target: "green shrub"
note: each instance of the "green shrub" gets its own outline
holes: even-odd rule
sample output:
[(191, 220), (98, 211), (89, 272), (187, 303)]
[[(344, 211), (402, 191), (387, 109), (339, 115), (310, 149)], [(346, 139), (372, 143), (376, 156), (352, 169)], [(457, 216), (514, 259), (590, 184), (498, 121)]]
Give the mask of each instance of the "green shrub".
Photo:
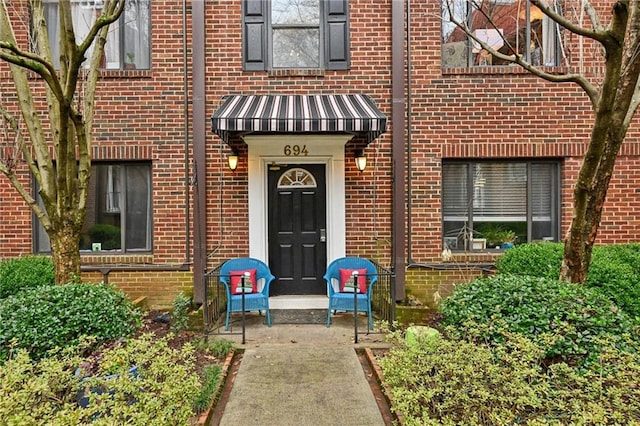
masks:
[(563, 252), (563, 245), (560, 243), (554, 243), (546, 242), (544, 243), (534, 243), (518, 245), (506, 251), (496, 262), (496, 267), (500, 273), (511, 273), (521, 275), (528, 275), (554, 279), (558, 279), (562, 262)]
[(188, 326), (189, 319), (188, 314), (190, 310), (191, 306), (191, 298), (187, 297), (183, 292), (179, 292), (173, 302), (173, 311), (171, 315), (171, 326), (172, 330), (177, 331), (186, 330)]
[(0, 307), (0, 359), (6, 359), (9, 353), (9, 344), (15, 340), (18, 348), (26, 349), (32, 358), (40, 359), (50, 350), (57, 347), (64, 347), (77, 345), (81, 336), (96, 336), (98, 343), (127, 336), (134, 332), (140, 323), (140, 314), (126, 297), (124, 293), (112, 286), (103, 284), (68, 284), (41, 287), (27, 290), (4, 299)]
[(400, 341), (397, 346), (378, 360), (383, 372), (384, 382), (389, 391), (392, 407), (402, 415), (404, 425), (510, 425), (514, 424), (537, 425), (566, 425), (637, 424), (640, 407), (640, 389), (637, 385), (637, 376), (640, 372), (640, 360), (637, 353), (620, 352), (605, 341), (600, 343), (602, 350), (597, 368), (579, 371), (563, 363), (554, 364), (548, 369), (540, 362), (545, 351), (532, 341), (520, 335), (504, 333), (501, 339), (503, 343), (492, 346), (436, 337), (418, 340), (418, 344), (407, 345)]
[(41, 286), (54, 284), (54, 269), (53, 264), (50, 258), (42, 256), (25, 256), (25, 257), (3, 260), (0, 264), (0, 299), (5, 298), (20, 291), (25, 288), (32, 288)]
[(544, 333), (561, 332), (561, 337), (545, 345), (546, 357), (550, 362), (559, 358), (578, 364), (588, 363), (597, 358), (598, 350), (596, 339), (606, 336), (618, 339), (634, 331), (632, 323), (626, 314), (599, 292), (586, 286), (571, 284), (549, 279), (508, 274), (501, 274), (491, 277), (477, 279), (468, 284), (458, 286), (450, 297), (444, 300), (441, 306), (444, 324), (452, 326), (451, 332), (454, 336), (471, 340), (499, 343), (503, 330), (519, 333), (542, 345)]
[(640, 243), (629, 244), (601, 246), (594, 247), (587, 283), (591, 287), (597, 288), (610, 298), (621, 308), (640, 322)]
[[(631, 316), (640, 322), (640, 244), (634, 243), (594, 247), (586, 286), (597, 288)], [(559, 243), (537, 243), (520, 245), (507, 251), (496, 261), (496, 267), (500, 273), (509, 273), (534, 276), (555, 279), (559, 277), (563, 253), (563, 246)]]
[(216, 338), (213, 340), (208, 340), (196, 339), (193, 344), (198, 348), (204, 350), (213, 356), (220, 360), (224, 359), (234, 348), (234, 342), (224, 339)]
[[(158, 338), (153, 335), (146, 335), (129, 341), (124, 345), (104, 350), (92, 376), (83, 379), (83, 374), (73, 374), (81, 360), (78, 348), (73, 348), (33, 362), (25, 351), (19, 351), (16, 356), (0, 367), (0, 424), (40, 425), (103, 424), (152, 425), (187, 425), (194, 414), (192, 407), (200, 386), (194, 365), (193, 349), (189, 344), (178, 350), (168, 346), (168, 338)], [(132, 365), (138, 366), (138, 376), (124, 373)], [(88, 396), (86, 408), (79, 407), (78, 398)], [(109, 378), (104, 375), (117, 372), (118, 376)], [(90, 390), (101, 389), (107, 391), (99, 394)]]

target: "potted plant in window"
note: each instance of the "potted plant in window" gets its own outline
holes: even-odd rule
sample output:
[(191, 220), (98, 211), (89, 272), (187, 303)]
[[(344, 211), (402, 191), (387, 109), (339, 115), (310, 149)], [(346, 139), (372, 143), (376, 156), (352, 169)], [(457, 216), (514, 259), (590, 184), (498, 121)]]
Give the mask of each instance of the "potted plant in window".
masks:
[(132, 52), (127, 52), (126, 55), (126, 60), (124, 65), (124, 69), (136, 69), (135, 58), (135, 54)]
[(478, 229), (478, 233), (486, 240), (486, 244), (487, 248), (492, 248), (499, 247), (503, 241), (503, 234), (505, 230), (502, 226), (490, 223), (485, 223)]
[(502, 232), (501, 239), (502, 241), (500, 245), (500, 248), (504, 249), (508, 249), (514, 247), (515, 241), (517, 240), (517, 236), (514, 231), (510, 230), (505, 230)]
[(479, 232), (486, 241), (488, 248), (495, 248), (504, 249), (513, 247), (517, 237), (516, 233), (512, 230), (496, 224), (483, 224), (483, 225)]

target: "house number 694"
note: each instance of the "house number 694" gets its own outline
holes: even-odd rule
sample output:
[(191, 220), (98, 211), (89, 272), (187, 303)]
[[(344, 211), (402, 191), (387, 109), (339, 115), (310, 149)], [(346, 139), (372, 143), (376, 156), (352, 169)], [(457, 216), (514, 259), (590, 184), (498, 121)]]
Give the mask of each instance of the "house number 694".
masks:
[(285, 145), (284, 148), (284, 155), (289, 156), (306, 156), (308, 155), (308, 151), (306, 147), (306, 145)]

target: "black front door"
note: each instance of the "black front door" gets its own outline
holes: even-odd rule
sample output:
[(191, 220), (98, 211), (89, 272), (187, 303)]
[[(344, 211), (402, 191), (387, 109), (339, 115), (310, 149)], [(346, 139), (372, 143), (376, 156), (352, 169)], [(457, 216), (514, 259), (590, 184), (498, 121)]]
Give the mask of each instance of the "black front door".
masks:
[(326, 210), (325, 187), (325, 164), (306, 164), (304, 165), (273, 165), (269, 167), (268, 178), (269, 267), (276, 278), (270, 288), (270, 295), (326, 294), (326, 284), (322, 278), (326, 268)]

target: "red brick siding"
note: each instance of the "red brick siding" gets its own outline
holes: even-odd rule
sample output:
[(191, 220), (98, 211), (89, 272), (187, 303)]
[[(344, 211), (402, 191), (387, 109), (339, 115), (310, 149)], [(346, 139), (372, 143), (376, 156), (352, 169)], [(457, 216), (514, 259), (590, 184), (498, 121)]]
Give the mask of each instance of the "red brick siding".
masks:
[[(207, 22), (206, 27), (207, 40), (206, 61), (211, 72), (207, 72), (207, 115), (211, 114), (220, 103), (222, 97), (229, 94), (252, 93), (266, 94), (315, 93), (365, 93), (370, 95), (385, 114), (391, 115), (390, 75), (391, 57), (391, 9), (389, 1), (377, 2), (359, 0), (350, 2), (351, 71), (334, 71), (326, 70), (322, 73), (292, 73), (242, 72), (241, 1), (225, 1), (206, 5)], [(346, 149), (346, 229), (347, 253), (375, 257), (385, 264), (389, 264), (391, 230), (390, 133), (386, 133), (367, 148), (368, 166), (363, 174), (357, 171), (353, 162), (353, 154), (348, 145)], [(218, 161), (221, 154), (225, 159), (230, 149), (219, 145), (223, 142), (216, 136), (208, 133), (208, 177), (207, 198), (212, 201), (208, 206), (208, 250), (213, 251), (220, 247), (210, 259), (210, 264), (216, 264), (227, 257), (248, 255), (248, 242), (246, 236), (248, 232), (247, 213), (246, 147), (240, 144), (238, 169), (231, 174), (224, 161)], [(221, 196), (224, 201), (221, 211), (218, 203)], [(224, 177), (219, 185), (220, 173)]]
[[(443, 160), (482, 158), (550, 158), (562, 160), (562, 233), (566, 232), (571, 219), (572, 187), (589, 137), (593, 115), (587, 98), (575, 84), (549, 84), (516, 68), (443, 70), (440, 66), (440, 6), (438, 1), (411, 2), (410, 77), (411, 118), (406, 137), (411, 150), (410, 199), (410, 246), (406, 249), (413, 264), (441, 261), (441, 165)], [(384, 265), (390, 265), (392, 218), (391, 147), (394, 124), (391, 120), (391, 1), (350, 0), (351, 69), (347, 71), (301, 72), (242, 72), (241, 1), (235, 0), (205, 2), (206, 20), (206, 94), (206, 114), (208, 118), (220, 104), (223, 95), (245, 93), (368, 93), (389, 118), (389, 131), (367, 147), (368, 166), (363, 174), (354, 169), (352, 147), (346, 146), (346, 254), (370, 256)], [(189, 81), (189, 110), (186, 118), (184, 112), (182, 12), (180, 1), (154, 0), (152, 14), (153, 29), (152, 70), (106, 71), (100, 85), (96, 106), (94, 155), (97, 160), (147, 160), (153, 164), (153, 253), (141, 257), (84, 256), (85, 264), (106, 263), (179, 265), (193, 256), (185, 251), (195, 231), (184, 226), (191, 223), (195, 204), (192, 191), (185, 186), (186, 178), (194, 175), (191, 157), (193, 131), (191, 121), (193, 95)], [(237, 142), (241, 162), (234, 173), (226, 167), (226, 158), (231, 149), (208, 130), (206, 136), (207, 251), (210, 267), (229, 257), (248, 255), (246, 145)], [(634, 241), (640, 229), (634, 213), (638, 204), (638, 159), (640, 152), (637, 122), (621, 150), (604, 213), (598, 243)], [(0, 258), (32, 252), (32, 215), (4, 178), (0, 178), (0, 217)], [(166, 304), (188, 282), (189, 272), (112, 272), (108, 278), (132, 294), (150, 296), (150, 304)], [(450, 281), (468, 278), (468, 273), (434, 272), (421, 268), (410, 268), (407, 272), (408, 293), (429, 300), (436, 290), (443, 295)], [(7, 66), (0, 62), (0, 92), (10, 108), (15, 111)], [(587, 43), (585, 68), (595, 77), (598, 71), (594, 48)], [(578, 51), (575, 37), (567, 37), (567, 50), (575, 63)], [(608, 1), (593, 2), (608, 19)], [(188, 140), (189, 164), (185, 170), (185, 136)], [(191, 42), (188, 35), (187, 48), (190, 68)], [(191, 28), (189, 8), (187, 35)], [(24, 171), (20, 178), (30, 183)], [(89, 279), (100, 274), (86, 274)], [(185, 134), (185, 117), (189, 128)]]

